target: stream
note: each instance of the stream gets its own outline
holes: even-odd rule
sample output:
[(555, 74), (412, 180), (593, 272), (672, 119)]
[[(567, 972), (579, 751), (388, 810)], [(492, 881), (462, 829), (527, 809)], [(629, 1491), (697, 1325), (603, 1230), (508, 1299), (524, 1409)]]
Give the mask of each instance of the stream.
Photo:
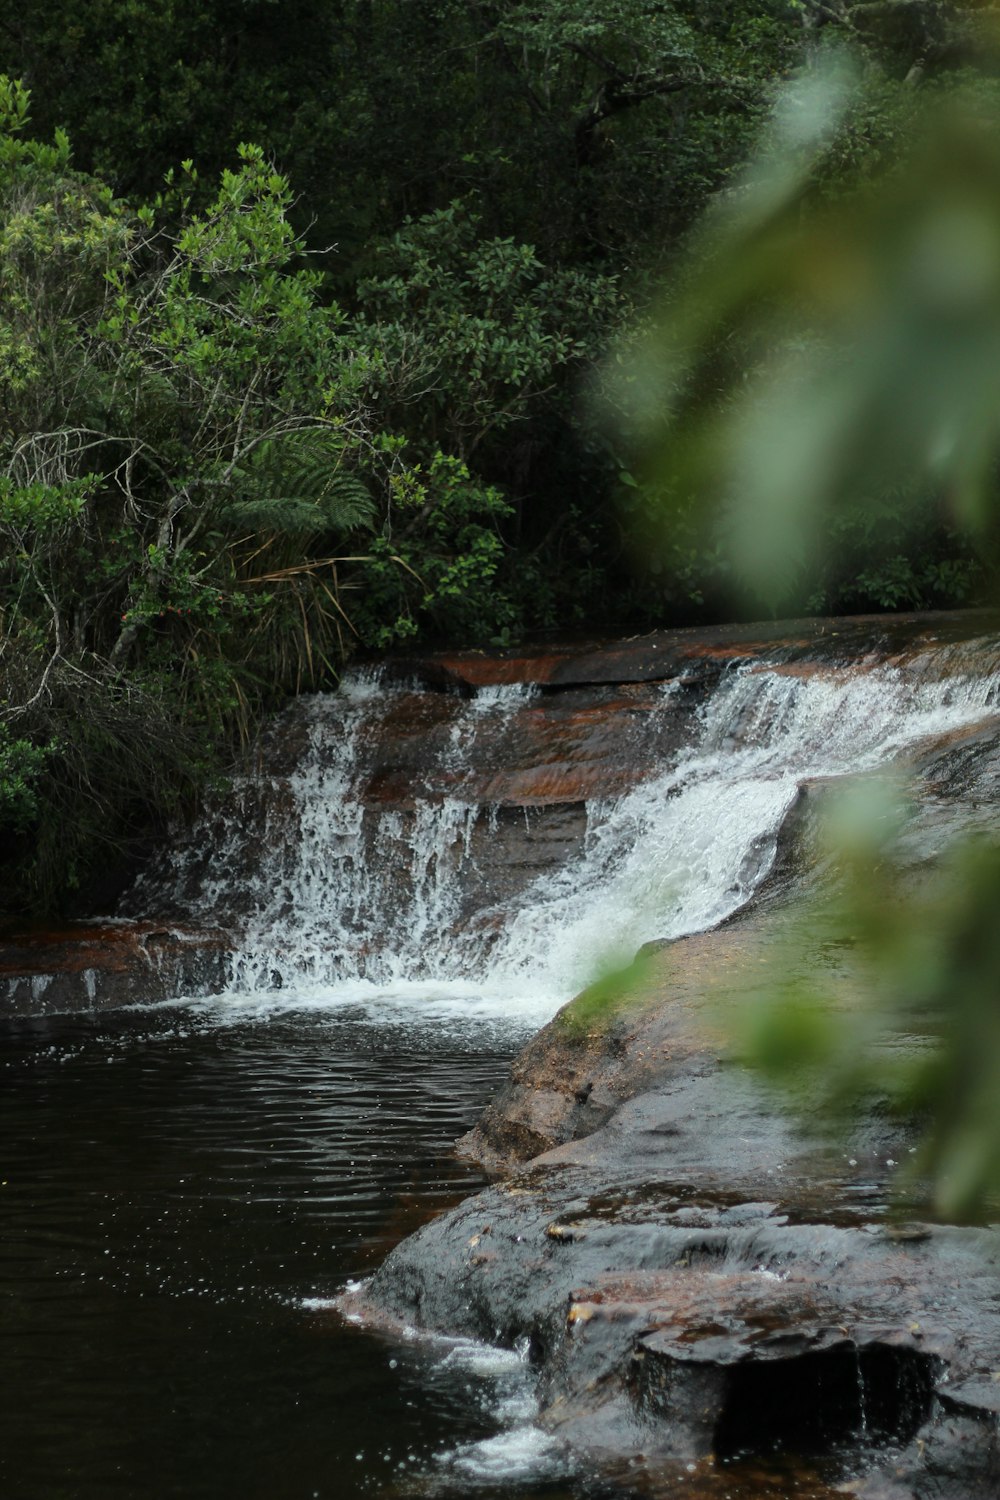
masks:
[[(731, 671), (638, 787), (587, 801), (577, 833), (548, 869), (535, 866), (545, 808), (516, 809), (528, 855), (517, 868), (498, 808), (475, 802), (470, 770), (479, 732), (487, 726), (498, 749), (546, 710), (529, 687), (496, 688), (434, 706), (436, 790), (388, 810), (373, 803), (372, 745), (403, 694), (365, 678), (299, 707), (297, 758), (278, 775), (251, 777), (136, 886), (131, 909), (217, 925), (235, 934), (223, 994), (133, 1005), (119, 1010), (0, 1019), (0, 1374), (0, 1494), (7, 1500), (168, 1500), (347, 1500), (353, 1496), (588, 1496), (609, 1493), (533, 1425), (532, 1374), (521, 1352), (454, 1341), (378, 1337), (342, 1321), (331, 1304), (347, 1284), (370, 1275), (400, 1239), (486, 1180), (450, 1152), (504, 1077), (513, 1054), (609, 956), (630, 955), (644, 940), (707, 929), (743, 904), (771, 867), (782, 822), (803, 780), (880, 767), (915, 743), (991, 720), (1000, 698), (997, 643), (929, 651), (914, 665), (805, 676), (775, 668)], [(664, 686), (644, 705), (645, 725), (674, 711), (675, 687)], [(763, 1480), (738, 1494), (807, 1494)], [(489, 856), (499, 850), (506, 862), (492, 886)]]

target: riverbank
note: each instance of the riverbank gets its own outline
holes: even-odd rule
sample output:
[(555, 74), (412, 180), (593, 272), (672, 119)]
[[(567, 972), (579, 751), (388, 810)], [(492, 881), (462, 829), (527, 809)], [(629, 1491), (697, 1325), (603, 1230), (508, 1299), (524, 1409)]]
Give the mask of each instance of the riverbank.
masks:
[[(757, 1495), (761, 1481), (740, 1479), (746, 1465), (797, 1454), (797, 1479), (786, 1493), (850, 1493), (868, 1500), (985, 1500), (1000, 1484), (998, 1413), (1000, 1231), (933, 1224), (920, 1218), (921, 1184), (907, 1178), (919, 1133), (874, 1104), (832, 1143), (826, 1122), (802, 1109), (794, 1119), (733, 1054), (734, 1007), (746, 1003), (748, 978), (781, 954), (852, 989), (852, 954), (819, 925), (802, 932), (802, 895), (825, 879), (810, 834), (824, 786), (808, 787), (786, 822), (775, 867), (752, 901), (719, 929), (653, 947), (620, 983), (574, 1000), (518, 1055), (507, 1083), (460, 1147), (503, 1179), (402, 1244), (364, 1289), (344, 1299), (345, 1310), (379, 1325), (407, 1324), (510, 1344), (527, 1338), (540, 1371), (543, 1427), (639, 1494)], [(965, 813), (965, 827), (994, 825), (1000, 742), (995, 725), (920, 750), (908, 768), (917, 807), (905, 843), (912, 883), (925, 879), (944, 825)]]

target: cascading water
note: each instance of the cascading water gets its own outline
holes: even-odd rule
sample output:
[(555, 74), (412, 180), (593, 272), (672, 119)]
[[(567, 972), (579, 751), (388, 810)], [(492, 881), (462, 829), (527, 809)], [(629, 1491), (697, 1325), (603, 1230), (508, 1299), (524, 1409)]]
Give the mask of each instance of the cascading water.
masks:
[(584, 858), (538, 886), (512, 920), (490, 963), (491, 978), (530, 974), (555, 990), (564, 975), (572, 994), (603, 962), (628, 960), (642, 943), (711, 928), (741, 907), (772, 866), (780, 828), (804, 781), (866, 771), (885, 763), (916, 742), (977, 721), (994, 710), (1000, 697), (1000, 674), (995, 670), (984, 677), (952, 675), (953, 653), (941, 651), (938, 675), (926, 677), (893, 667), (874, 668), (868, 672), (804, 676), (744, 667), (727, 677), (701, 713), (701, 736), (679, 762), (613, 803), (591, 808)]
[[(588, 800), (583, 842), (568, 858), (496, 898), (481, 873), (497, 837), (498, 805), (477, 801), (471, 764), (486, 726), (499, 749), (523, 715), (545, 711), (537, 690), (524, 686), (484, 688), (467, 700), (454, 699), (409, 793), (386, 808), (367, 800), (368, 748), (404, 692), (369, 677), (353, 678), (338, 695), (316, 697), (305, 711), (305, 743), (290, 773), (261, 800), (268, 778), (243, 782), (223, 820), (215, 819), (210, 870), (204, 867), (205, 826), (174, 856), (167, 878), (173, 909), (238, 928), (242, 937), (229, 965), (231, 992), (259, 994), (293, 987), (297, 995), (456, 987), (461, 996), (550, 1011), (584, 985), (600, 965), (629, 956), (644, 942), (704, 929), (724, 919), (746, 901), (772, 864), (780, 827), (803, 781), (873, 769), (925, 737), (946, 734), (995, 713), (1000, 699), (1000, 647), (982, 641), (928, 649), (901, 662), (841, 670), (752, 665), (730, 669), (694, 716), (693, 732), (621, 796)], [(678, 714), (677, 685), (661, 687), (651, 715)], [(521, 812), (529, 831), (540, 812), (526, 805)], [(192, 853), (201, 844), (197, 878), (192, 877)]]
[[(142, 959), (122, 1010), (14, 1016), (4, 1029), (0, 1130), (5, 1146), (0, 1274), (8, 1377), (0, 1410), (0, 1491), (34, 1500), (104, 1500), (109, 1493), (209, 1500), (260, 1493), (338, 1497), (477, 1495), (482, 1500), (595, 1492), (573, 1455), (536, 1427), (532, 1369), (515, 1351), (365, 1339), (330, 1318), (330, 1297), (368, 1275), (405, 1232), (483, 1179), (450, 1156), (534, 1027), (617, 951), (713, 924), (748, 899), (771, 865), (782, 823), (802, 781), (879, 767), (917, 741), (971, 726), (1000, 712), (1000, 645), (983, 641), (836, 668), (775, 659), (726, 669), (681, 657), (670, 686), (594, 672), (584, 688), (485, 687), (469, 697), (356, 678), (337, 695), (300, 701), (261, 745), (260, 766), (142, 878), (122, 907), (144, 934), (165, 939), (160, 976)], [(833, 1408), (842, 1401), (853, 1441), (862, 1391), (870, 1433), (920, 1420), (930, 1398), (930, 1376), (895, 1349), (815, 1365)], [(742, 1452), (789, 1400), (779, 1361), (739, 1365), (719, 1451)], [(985, 817), (995, 805), (995, 787), (974, 781), (957, 810), (943, 790), (936, 834), (950, 835), (981, 792)], [(170, 923), (193, 948), (198, 997), (162, 1005), (163, 994), (194, 987), (170, 963)], [(727, 1493), (756, 1500), (779, 1492), (756, 1465), (742, 1480), (728, 1467), (716, 1476)], [(975, 773), (989, 779), (996, 762), (987, 752)], [(196, 967), (205, 951), (215, 966), (211, 980)]]

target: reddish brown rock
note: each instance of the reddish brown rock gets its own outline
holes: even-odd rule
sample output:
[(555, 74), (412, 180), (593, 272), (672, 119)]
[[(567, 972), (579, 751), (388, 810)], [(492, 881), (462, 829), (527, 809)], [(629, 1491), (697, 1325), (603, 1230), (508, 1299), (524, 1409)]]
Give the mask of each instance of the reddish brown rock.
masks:
[[(740, 661), (802, 674), (854, 671), (916, 655), (931, 641), (959, 641), (984, 628), (983, 618), (967, 615), (926, 615), (797, 622), (658, 632), (617, 642), (578, 641), (532, 651), (450, 652), (394, 659), (384, 669), (392, 688), (359, 723), (351, 794), (364, 804), (359, 860), (376, 858), (398, 883), (399, 908), (408, 900), (408, 841), (418, 806), (447, 798), (484, 811), (470, 828), (455, 921), (494, 926), (503, 907), (541, 873), (563, 864), (583, 845), (589, 801), (619, 797), (671, 763), (699, 732), (699, 710), (721, 674)], [(239, 934), (251, 921), (262, 862), (292, 864), (299, 815), (296, 780), (309, 755), (334, 765), (343, 724), (338, 702), (303, 699), (278, 716), (253, 752), (247, 774), (237, 779), (230, 799), (207, 809), (189, 840), (152, 866), (118, 909), (147, 923), (149, 938), (119, 936), (109, 928), (96, 944), (81, 928), (78, 959), (57, 943), (40, 968), (25, 947), (7, 954), (3, 979), (8, 1006), (53, 1007), (59, 994), (71, 1006), (106, 1003), (132, 997), (132, 978), (153, 993), (209, 988), (221, 974), (226, 938), (194, 933), (198, 921)], [(534, 686), (535, 694), (492, 707), (488, 695), (470, 704), (478, 688), (505, 683)], [(575, 1098), (583, 1083), (569, 1091), (579, 1120), (596, 1120), (603, 1096), (596, 1083), (585, 1101)], [(522, 1127), (542, 1140), (540, 1093)], [(151, 935), (157, 926), (189, 935), (157, 944)], [(227, 849), (226, 879), (220, 883), (214, 864), (219, 848)], [(399, 826), (396, 847), (377, 833), (388, 824)], [(64, 976), (54, 989), (47, 976), (50, 969)]]
[(113, 1007), (118, 1005), (161, 1000), (186, 991), (205, 992), (220, 977), (222, 961), (232, 942), (222, 931), (169, 928), (153, 922), (109, 921), (68, 924), (60, 929), (40, 926), (7, 930), (0, 939), (0, 1012), (28, 1015)]
[(764, 656), (832, 664), (882, 660), (909, 653), (926, 643), (965, 639), (976, 631), (996, 628), (994, 613), (958, 611), (839, 617), (688, 628), (651, 632), (617, 641), (580, 640), (528, 649), (430, 653), (427, 657), (395, 659), (392, 669), (399, 674), (467, 689), (504, 684), (533, 683), (553, 688), (614, 683), (662, 682), (680, 677), (688, 679), (736, 661), (749, 661)]
[[(370, 768), (357, 790), (362, 801), (371, 806), (412, 807), (416, 800), (450, 797), (471, 805), (542, 807), (620, 795), (656, 768), (690, 736), (695, 700), (682, 698), (665, 713), (661, 687), (641, 684), (615, 689), (574, 690), (529, 701), (504, 715), (480, 714), (470, 727), (462, 699), (433, 693), (396, 695), (392, 708), (365, 746), (365, 764)], [(460, 755), (452, 750), (453, 737), (463, 736)]]

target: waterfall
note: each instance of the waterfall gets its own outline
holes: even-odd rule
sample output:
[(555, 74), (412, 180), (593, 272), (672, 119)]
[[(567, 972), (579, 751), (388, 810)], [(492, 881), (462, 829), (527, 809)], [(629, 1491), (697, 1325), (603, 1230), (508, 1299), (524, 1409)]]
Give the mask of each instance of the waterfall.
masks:
[[(654, 690), (647, 721), (688, 713), (691, 726), (620, 795), (589, 798), (581, 809), (579, 835), (550, 866), (499, 880), (494, 868), (519, 819), (528, 843), (549, 814), (543, 805), (506, 806), (476, 799), (486, 757), (501, 755), (519, 726), (546, 712), (539, 690), (524, 686), (482, 688), (470, 698), (435, 694), (427, 730), (413, 736), (425, 759), (403, 795), (382, 803), (373, 790), (371, 747), (400, 702), (412, 703), (414, 691), (361, 675), (296, 707), (298, 748), (286, 774), (249, 774), (133, 896), (133, 904), (162, 902), (175, 914), (227, 926), (238, 935), (229, 968), (232, 993), (265, 994), (293, 988), (300, 996), (434, 986), (554, 1007), (581, 988), (603, 964), (631, 956), (642, 943), (709, 928), (742, 906), (772, 866), (781, 824), (805, 779), (838, 777), (884, 765), (918, 741), (954, 731), (996, 714), (1000, 700), (1000, 647), (984, 642), (930, 648), (905, 660), (843, 669), (754, 664), (731, 667), (699, 708), (682, 706), (676, 682)], [(631, 750), (626, 735), (618, 752), (626, 764)]]
[(555, 989), (564, 973), (572, 994), (608, 961), (627, 961), (644, 942), (709, 929), (741, 907), (772, 866), (780, 828), (804, 781), (866, 771), (885, 763), (916, 742), (973, 723), (994, 711), (1000, 698), (1000, 670), (983, 677), (948, 673), (954, 653), (939, 652), (935, 674), (924, 661), (916, 673), (895, 667), (807, 676), (744, 666), (727, 677), (702, 711), (700, 737), (679, 762), (612, 803), (591, 808), (584, 858), (541, 883), (513, 918), (490, 964), (494, 977), (533, 972)]

